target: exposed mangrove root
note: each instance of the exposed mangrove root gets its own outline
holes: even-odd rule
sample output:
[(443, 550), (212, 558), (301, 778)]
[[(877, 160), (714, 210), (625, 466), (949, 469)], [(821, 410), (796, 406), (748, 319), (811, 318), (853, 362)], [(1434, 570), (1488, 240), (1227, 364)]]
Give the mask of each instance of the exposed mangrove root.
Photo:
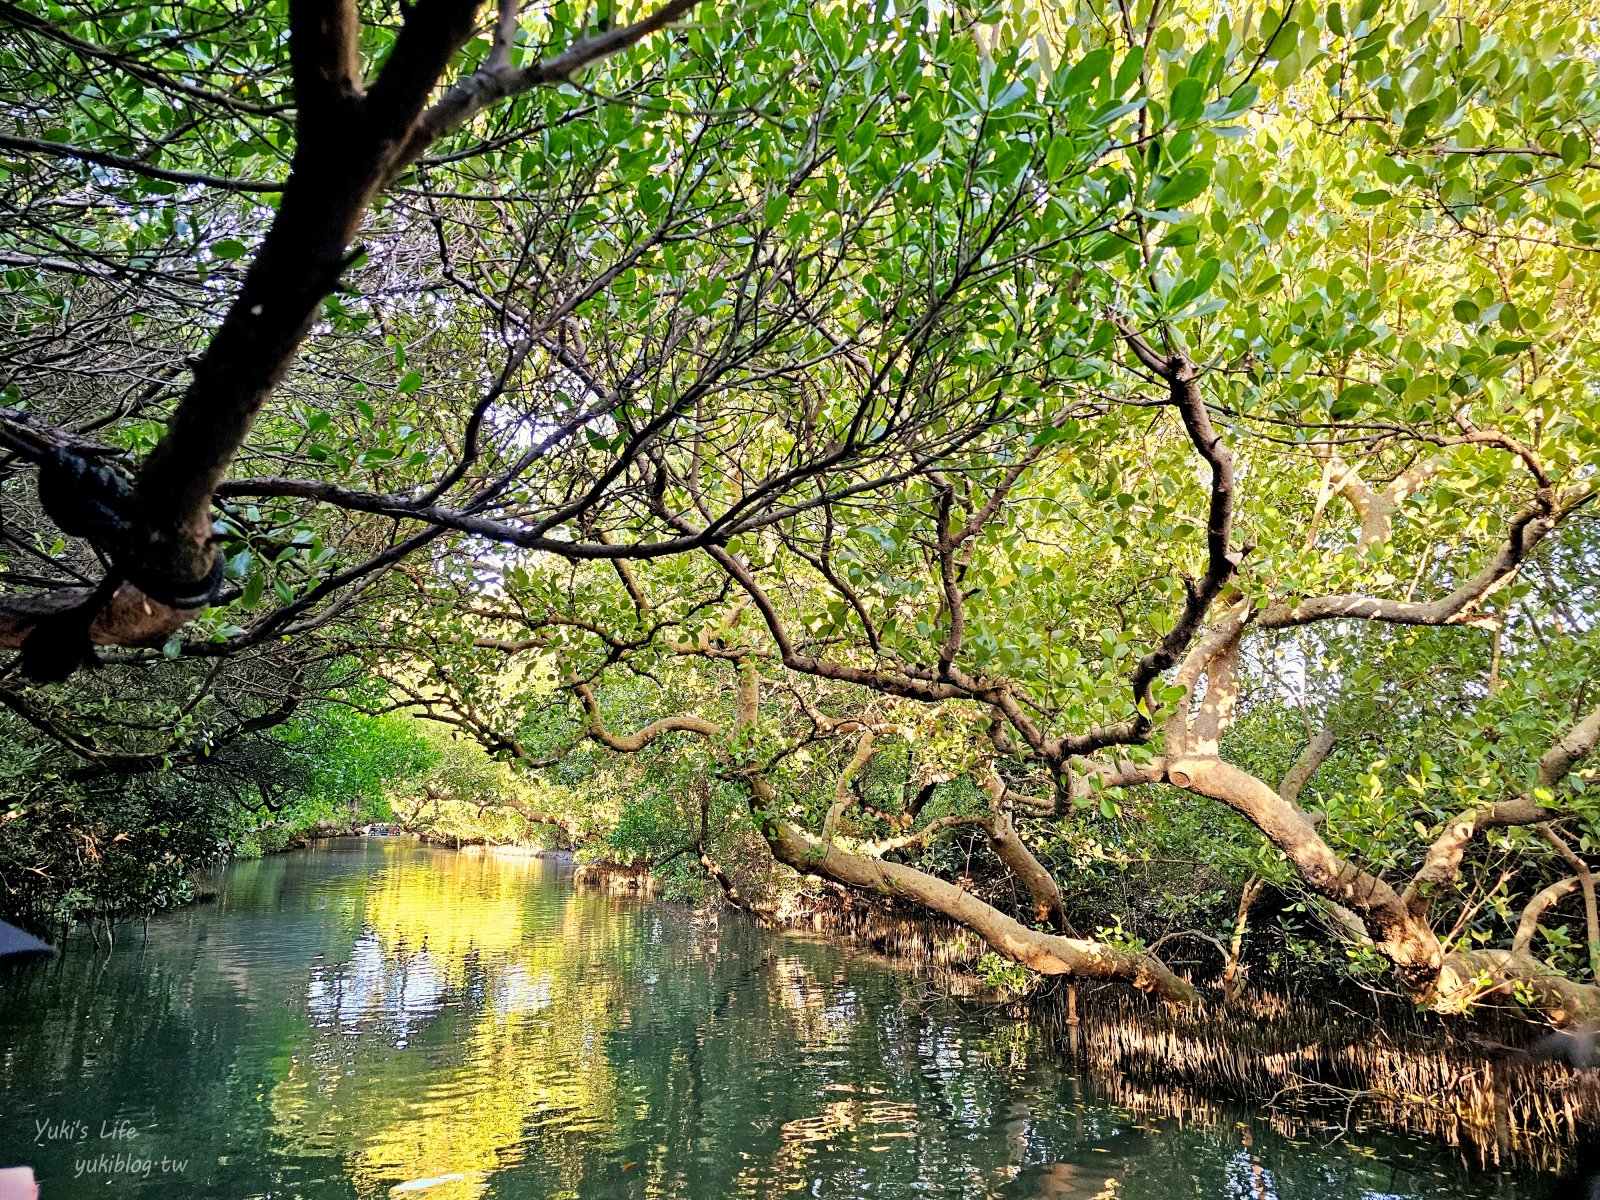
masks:
[(1241, 962), (1250, 911), (1266, 882), (1258, 875), (1252, 875), (1242, 889), (1233, 936), (1226, 952), (1221, 982), (1224, 1003), (1230, 1003), (1237, 999), (1243, 987), (1244, 969)]
[(654, 896), (658, 884), (646, 866), (638, 864), (623, 864), (607, 862), (580, 863), (574, 868), (572, 880), (575, 887), (585, 887), (621, 895)]
[(705, 875), (717, 884), (724, 898), (730, 906), (761, 921), (770, 920), (775, 914), (772, 906), (746, 896), (730, 877), (720, 863), (710, 857), (704, 842), (697, 845), (699, 863)]
[(1565, 1152), (1600, 1136), (1600, 1071), (1569, 1066), (1505, 1041), (1528, 1038), (1528, 1025), (1490, 1019), (1467, 1023), (1397, 1008), (1375, 1016), (1283, 996), (1248, 994), (1233, 1006), (1207, 1008), (1154, 1006), (1125, 992), (1077, 989), (1077, 1026), (1070, 1025), (1065, 987), (1035, 999), (1030, 1011), (1112, 1099), (1138, 1112), (1215, 1120), (1227, 1117), (1218, 1100), (1267, 1101), (1273, 1125), (1295, 1138), (1371, 1120), (1442, 1140), (1463, 1150), (1478, 1166), (1516, 1162), (1557, 1169)]

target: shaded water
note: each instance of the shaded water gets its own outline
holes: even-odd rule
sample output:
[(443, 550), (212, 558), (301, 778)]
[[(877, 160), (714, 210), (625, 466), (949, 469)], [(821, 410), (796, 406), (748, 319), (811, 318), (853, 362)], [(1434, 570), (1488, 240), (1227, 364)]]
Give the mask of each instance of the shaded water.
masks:
[(816, 1197), (1340, 1198), (1345, 1197), (1572, 1197), (1573, 1185), (1550, 1176), (1469, 1172), (1442, 1146), (1376, 1135), (1290, 1140), (1257, 1120), (1199, 1122), (1134, 1116), (1074, 1074), (1038, 1033), (925, 999), (914, 981), (881, 961), (833, 944), (705, 919), (679, 907), (572, 890), (568, 871), (550, 862), (459, 855), (392, 841), (348, 841), (228, 868), (218, 901), (151, 922), (147, 939), (125, 931), (110, 956), (77, 950), (40, 968), (0, 973), (0, 1164), (28, 1162), (40, 1172), (45, 1200), (105, 1195), (264, 1198), (760, 1197), (793, 1191)]

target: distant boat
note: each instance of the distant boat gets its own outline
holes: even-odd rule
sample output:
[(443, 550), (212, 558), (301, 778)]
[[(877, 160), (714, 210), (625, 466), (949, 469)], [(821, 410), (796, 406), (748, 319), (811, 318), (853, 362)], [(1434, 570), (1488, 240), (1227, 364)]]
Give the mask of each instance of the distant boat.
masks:
[(0, 920), (0, 958), (18, 955), (54, 953), (53, 947), (23, 930)]

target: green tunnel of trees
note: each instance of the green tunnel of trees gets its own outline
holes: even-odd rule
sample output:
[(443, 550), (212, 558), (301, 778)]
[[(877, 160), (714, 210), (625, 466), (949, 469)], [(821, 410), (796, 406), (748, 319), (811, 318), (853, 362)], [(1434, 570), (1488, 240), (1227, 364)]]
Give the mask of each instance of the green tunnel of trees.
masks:
[(1131, 0), (1026, 6), (669, 3), (632, 10), (500, 0), (119, 6), (0, 1), (0, 647), (0, 909), (31, 924), (149, 910), (184, 899), (195, 867), (272, 847), (317, 822), (393, 818), (452, 837), (553, 838), (760, 912), (809, 887), (891, 898), (973, 930), (999, 970), (1120, 981), (1180, 1003), (1233, 992), (1244, 973), (1362, 979), (1444, 1013), (1509, 1001), (1563, 1026), (1600, 1018), (1600, 929), (1592, 871), (1600, 845), (1600, 503), (1600, 145), (1600, 8), (1394, 0), (1256, 7)]

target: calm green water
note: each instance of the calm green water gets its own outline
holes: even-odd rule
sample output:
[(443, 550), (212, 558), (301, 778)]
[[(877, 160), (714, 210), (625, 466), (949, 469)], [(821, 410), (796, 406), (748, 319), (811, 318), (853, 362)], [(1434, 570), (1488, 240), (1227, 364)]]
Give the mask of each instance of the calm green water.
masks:
[(1288, 1141), (1259, 1121), (1210, 1125), (1135, 1117), (1103, 1100), (1026, 1030), (925, 1001), (914, 983), (877, 960), (827, 944), (698, 918), (682, 908), (572, 891), (565, 870), (549, 862), (463, 856), (398, 842), (352, 841), (229, 868), (219, 901), (151, 922), (147, 939), (126, 931), (110, 956), (76, 950), (44, 967), (0, 975), (0, 1162), (35, 1165), (47, 1200), (109, 1196), (327, 1198), (763, 1197), (792, 1192), (815, 1197), (1097, 1197), (1110, 1198), (1573, 1197), (1575, 1185), (1546, 1177), (1463, 1174), (1451, 1152), (1416, 1142), (1355, 1136), (1330, 1145)]

